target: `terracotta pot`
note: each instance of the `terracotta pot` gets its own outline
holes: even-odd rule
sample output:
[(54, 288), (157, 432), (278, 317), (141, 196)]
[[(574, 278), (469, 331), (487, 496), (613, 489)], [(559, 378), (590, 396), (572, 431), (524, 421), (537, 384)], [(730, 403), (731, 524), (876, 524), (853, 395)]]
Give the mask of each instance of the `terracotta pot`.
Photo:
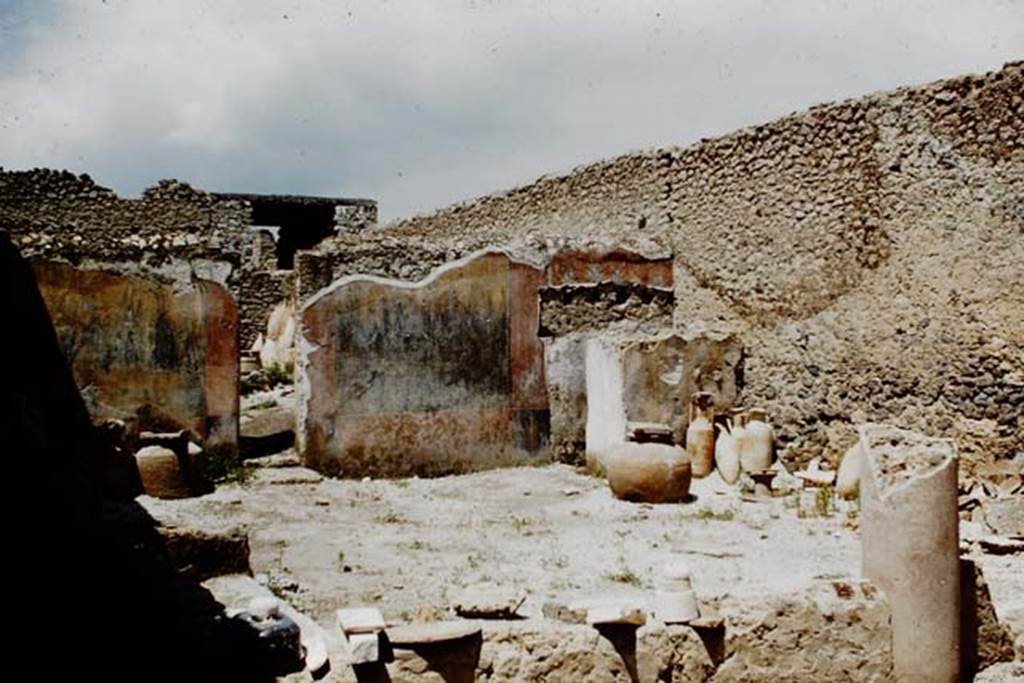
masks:
[(720, 476), (727, 484), (735, 484), (739, 477), (740, 469), (739, 447), (730, 429), (731, 425), (726, 426), (716, 425), (719, 430), (715, 445), (715, 462)]
[(715, 446), (715, 437), (713, 421), (714, 415), (713, 401), (711, 395), (702, 392), (695, 395), (692, 402), (690, 420), (686, 433), (686, 450), (689, 457), (693, 476), (700, 478), (709, 475), (714, 468)]
[(186, 477), (182, 469), (178, 455), (168, 448), (153, 445), (142, 448), (135, 454), (135, 458), (144, 492), (148, 495), (160, 498), (181, 498), (191, 496), (191, 491)]
[(772, 426), (768, 424), (765, 410), (755, 408), (748, 412), (745, 427), (745, 442), (741, 451), (741, 465), (744, 471), (751, 472), (756, 472), (769, 469), (774, 459), (774, 432)]
[(610, 448), (603, 454), (603, 463), (608, 481), (614, 496), (624, 500), (655, 503), (682, 502), (688, 498), (691, 480), (691, 469), (689, 459), (685, 451), (680, 447), (654, 443), (624, 443)]

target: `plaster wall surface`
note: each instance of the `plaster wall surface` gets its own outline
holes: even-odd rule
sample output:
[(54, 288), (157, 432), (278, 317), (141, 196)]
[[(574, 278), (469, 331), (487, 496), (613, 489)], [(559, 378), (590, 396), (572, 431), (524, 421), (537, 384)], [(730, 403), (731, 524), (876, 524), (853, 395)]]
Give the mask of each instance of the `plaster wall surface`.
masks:
[(186, 291), (138, 277), (81, 269), (60, 262), (34, 261), (33, 270), (65, 356), (94, 422), (114, 418), (123, 420), (138, 430), (161, 431), (189, 430), (207, 447), (237, 445), (238, 395), (237, 310), (232, 298), (220, 284), (199, 280)]
[(836, 458), (856, 441), (854, 425), (865, 420), (890, 421), (957, 440), (966, 472), (975, 458), (959, 435), (982, 434), (977, 458), (1010, 457), (1024, 449), (1020, 418), (1024, 409), (1024, 248), (1024, 63), (1014, 62), (988, 74), (966, 76), (825, 105), (687, 147), (667, 147), (631, 153), (354, 236), (342, 236), (320, 246), (334, 273), (363, 272), (411, 278), (490, 243), (546, 258), (564, 250), (598, 245), (673, 255), (675, 324), (682, 329), (697, 322), (734, 329), (748, 351), (744, 402), (764, 405), (772, 416), (782, 458), (798, 463), (817, 455)]
[(310, 300), (300, 312), (298, 446), (306, 464), (332, 474), (350, 475), (451, 472), (497, 464), (515, 464), (547, 451), (548, 421), (543, 349), (536, 335), (538, 313), (535, 299), (518, 295), (535, 290), (542, 271), (497, 252), (489, 252), (452, 264), (417, 284), (358, 277), (342, 279)]

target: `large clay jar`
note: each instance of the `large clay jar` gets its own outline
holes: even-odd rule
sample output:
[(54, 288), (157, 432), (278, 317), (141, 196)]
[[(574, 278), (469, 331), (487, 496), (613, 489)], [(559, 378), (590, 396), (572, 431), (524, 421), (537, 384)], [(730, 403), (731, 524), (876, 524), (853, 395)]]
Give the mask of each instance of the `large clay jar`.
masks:
[(142, 448), (135, 454), (135, 458), (144, 492), (148, 495), (160, 498), (179, 498), (188, 497), (191, 493), (187, 479), (182, 469), (178, 455), (170, 449), (162, 446), (153, 445)]
[(745, 442), (741, 451), (741, 465), (744, 471), (753, 472), (768, 470), (773, 462), (774, 448), (774, 432), (772, 426), (767, 422), (766, 413), (763, 409), (754, 408), (749, 410), (745, 427)]
[(836, 492), (844, 497), (851, 497), (859, 490), (860, 476), (862, 465), (862, 448), (859, 441), (846, 451), (839, 466), (836, 478)]
[(733, 411), (732, 420), (730, 427), (730, 431), (736, 446), (736, 450), (739, 460), (739, 464), (741, 471), (749, 471), (744, 467), (744, 463), (747, 458), (748, 442), (746, 426), (747, 419), (747, 415), (745, 411), (741, 409), (737, 409)]
[(738, 480), (740, 472), (740, 463), (738, 445), (731, 431), (729, 426), (715, 425), (720, 430), (715, 445), (715, 462), (720, 476), (727, 484), (733, 484)]
[(618, 498), (631, 501), (656, 503), (683, 502), (688, 498), (691, 480), (691, 467), (686, 451), (677, 446), (654, 443), (637, 443), (627, 442), (608, 448), (603, 454), (602, 459), (607, 479), (614, 495)]
[(713, 400), (711, 394), (700, 392), (695, 395), (691, 404), (690, 422), (686, 432), (686, 449), (690, 462), (693, 476), (701, 478), (710, 474), (714, 467), (715, 451), (715, 437), (713, 421), (714, 415)]

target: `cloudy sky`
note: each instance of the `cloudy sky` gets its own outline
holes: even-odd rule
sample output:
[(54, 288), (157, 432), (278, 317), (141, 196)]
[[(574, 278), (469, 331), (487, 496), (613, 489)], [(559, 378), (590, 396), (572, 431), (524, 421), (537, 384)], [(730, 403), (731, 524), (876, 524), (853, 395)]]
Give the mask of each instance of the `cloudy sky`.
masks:
[(161, 178), (176, 177), (210, 190), (303, 193), (377, 198), (385, 220), (420, 212), (634, 149), (692, 142), (827, 101), (963, 73), (990, 70), (1024, 55), (1024, 0), (872, 1), (728, 0), (620, 1), (352, 0), (0, 0), (0, 164), (10, 169), (49, 165), (86, 173), (124, 194), (134, 194)]

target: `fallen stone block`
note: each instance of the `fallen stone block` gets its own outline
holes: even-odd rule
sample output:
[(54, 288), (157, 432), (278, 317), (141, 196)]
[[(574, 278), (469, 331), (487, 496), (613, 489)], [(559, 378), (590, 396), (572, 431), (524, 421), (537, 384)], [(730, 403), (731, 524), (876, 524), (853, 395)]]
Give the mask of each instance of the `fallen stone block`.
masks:
[(295, 445), (295, 419), (293, 406), (278, 406), (243, 411), (239, 421), (239, 452), (243, 458), (253, 458), (281, 452)]
[(347, 608), (337, 610), (336, 615), (338, 625), (343, 634), (359, 634), (376, 633), (386, 628), (386, 623), (379, 609), (368, 607), (366, 608)]
[(261, 457), (250, 458), (246, 460), (245, 464), (252, 467), (261, 468), (288, 468), (301, 466), (301, 461), (297, 453), (293, 449), (289, 449), (283, 452)]
[(517, 611), (528, 597), (524, 591), (510, 587), (487, 583), (468, 586), (458, 592), (452, 604), (452, 609), (458, 616), (466, 618), (497, 619), (518, 619)]
[(347, 636), (347, 642), (350, 658), (350, 662), (355, 665), (374, 663), (382, 661), (381, 633), (354, 633)]
[(982, 507), (986, 524), (997, 534), (1001, 536), (1024, 536), (1024, 496), (1013, 496), (1004, 498), (983, 501)]
[(817, 583), (802, 592), (759, 599), (727, 600), (717, 606), (726, 619), (724, 650), (714, 678), (716, 683), (811, 680), (854, 683), (891, 680), (892, 662), (890, 610), (884, 595), (869, 584), (831, 581)]
[(542, 614), (544, 618), (572, 624), (587, 624), (587, 609), (578, 607), (571, 607), (560, 603), (552, 602), (546, 602), (542, 607)]
[(415, 648), (421, 646), (448, 642), (476, 636), (481, 633), (481, 626), (475, 621), (443, 621), (413, 624), (407, 624), (387, 628), (386, 633), (390, 644), (395, 648)]
[(231, 574), (247, 574), (251, 572), (249, 561), (250, 552), (248, 535), (244, 528), (236, 526), (202, 528), (161, 525), (156, 528), (164, 542), (168, 554), (178, 571), (201, 581), (216, 576)]

